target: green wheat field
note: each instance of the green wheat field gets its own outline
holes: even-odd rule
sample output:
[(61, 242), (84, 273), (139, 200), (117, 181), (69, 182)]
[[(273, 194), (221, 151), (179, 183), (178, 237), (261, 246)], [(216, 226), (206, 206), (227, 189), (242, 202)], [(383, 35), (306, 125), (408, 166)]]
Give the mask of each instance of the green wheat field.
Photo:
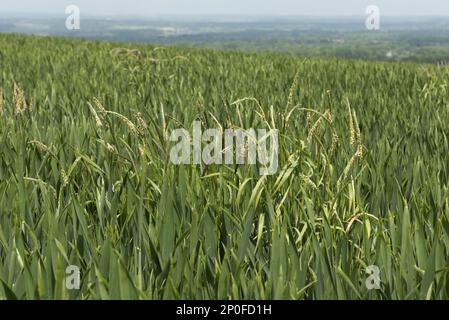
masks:
[[(282, 54), (233, 52), (15, 35), (0, 35), (0, 299), (449, 299), (449, 66), (321, 58), (305, 58)], [(259, 128), (279, 130), (279, 169), (273, 176), (260, 176), (255, 165), (173, 165), (170, 161), (170, 131), (183, 127), (190, 131), (194, 120), (201, 120), (204, 128)], [(79, 291), (66, 288), (66, 269), (70, 264), (80, 267), (81, 279)], [(367, 266), (379, 266), (381, 288), (369, 290)]]

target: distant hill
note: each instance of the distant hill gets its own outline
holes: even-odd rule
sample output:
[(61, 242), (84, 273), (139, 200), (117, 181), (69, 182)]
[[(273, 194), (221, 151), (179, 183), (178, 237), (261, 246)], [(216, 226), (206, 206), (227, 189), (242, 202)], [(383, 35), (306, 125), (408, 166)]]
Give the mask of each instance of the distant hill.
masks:
[(249, 17), (242, 16), (194, 17), (160, 17), (156, 18), (128, 17), (86, 17), (81, 20), (81, 29), (70, 31), (65, 28), (65, 16), (5, 16), (0, 19), (0, 32), (48, 35), (55, 35), (114, 41), (137, 42), (159, 44), (174, 44), (180, 46), (257, 51), (283, 52), (305, 56), (329, 56), (396, 61), (408, 61), (438, 63), (443, 63), (449, 61), (449, 19), (442, 17), (412, 17), (406, 18), (384, 17), (381, 21), (381, 29), (377, 31), (366, 31), (364, 17), (347, 17), (343, 18), (323, 17)]

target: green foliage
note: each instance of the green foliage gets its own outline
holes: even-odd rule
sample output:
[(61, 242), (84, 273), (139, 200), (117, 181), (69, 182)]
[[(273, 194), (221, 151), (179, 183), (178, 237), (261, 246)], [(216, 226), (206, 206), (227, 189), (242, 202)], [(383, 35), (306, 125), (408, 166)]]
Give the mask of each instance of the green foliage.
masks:
[[(326, 58), (306, 59), (279, 54), (256, 54), (134, 45), (138, 50), (112, 50), (124, 44), (11, 35), (1, 35), (0, 48), (0, 297), (7, 299), (433, 299), (449, 299), (449, 242), (448, 169), (449, 69), (442, 66), (354, 61)], [(174, 166), (169, 160), (171, 130), (182, 127), (190, 131), (193, 120), (202, 120), (204, 127), (278, 128), (280, 135), (279, 171), (273, 176), (259, 177), (255, 165)], [(81, 290), (66, 290), (65, 269), (69, 264), (81, 267)], [(366, 266), (378, 265), (381, 273), (381, 290), (368, 290), (365, 285)]]

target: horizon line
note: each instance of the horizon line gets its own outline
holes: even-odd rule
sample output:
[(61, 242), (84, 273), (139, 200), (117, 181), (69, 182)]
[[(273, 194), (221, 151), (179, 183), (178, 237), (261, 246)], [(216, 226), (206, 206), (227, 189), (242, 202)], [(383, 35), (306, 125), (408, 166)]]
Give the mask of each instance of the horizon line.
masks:
[[(182, 18), (205, 18), (210, 17), (249, 18), (356, 18), (367, 17), (363, 14), (341, 14), (335, 15), (331, 14), (327, 15), (305, 14), (298, 14), (280, 13), (270, 14), (234, 13), (202, 13), (194, 14), (172, 13), (135, 14), (105, 13), (84, 13), (80, 12), (87, 17), (100, 18), (150, 18), (167, 18), (171, 17)], [(59, 13), (51, 12), (47, 13), (41, 12), (29, 12), (7, 11), (0, 12), (0, 16), (10, 16), (14, 17), (25, 16), (45, 17), (58, 16), (65, 16), (65, 12)], [(449, 14), (428, 14), (425, 13), (421, 14), (405, 14), (401, 15), (395, 14), (382, 14), (382, 17), (387, 18), (448, 18)]]

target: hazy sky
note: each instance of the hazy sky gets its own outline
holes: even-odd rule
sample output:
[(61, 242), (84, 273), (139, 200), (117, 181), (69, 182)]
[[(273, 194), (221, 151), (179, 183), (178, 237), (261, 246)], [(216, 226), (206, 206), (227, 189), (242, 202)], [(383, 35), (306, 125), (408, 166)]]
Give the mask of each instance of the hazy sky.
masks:
[(35, 13), (64, 14), (64, 7), (70, 4), (79, 5), (81, 13), (89, 14), (122, 15), (145, 15), (152, 16), (157, 15), (184, 14), (188, 15), (227, 14), (254, 15), (314, 15), (318, 16), (341, 15), (364, 15), (366, 5), (378, 5), (384, 15), (406, 16), (413, 15), (449, 15), (449, 0), (324, 0), (0, 0), (0, 13)]

